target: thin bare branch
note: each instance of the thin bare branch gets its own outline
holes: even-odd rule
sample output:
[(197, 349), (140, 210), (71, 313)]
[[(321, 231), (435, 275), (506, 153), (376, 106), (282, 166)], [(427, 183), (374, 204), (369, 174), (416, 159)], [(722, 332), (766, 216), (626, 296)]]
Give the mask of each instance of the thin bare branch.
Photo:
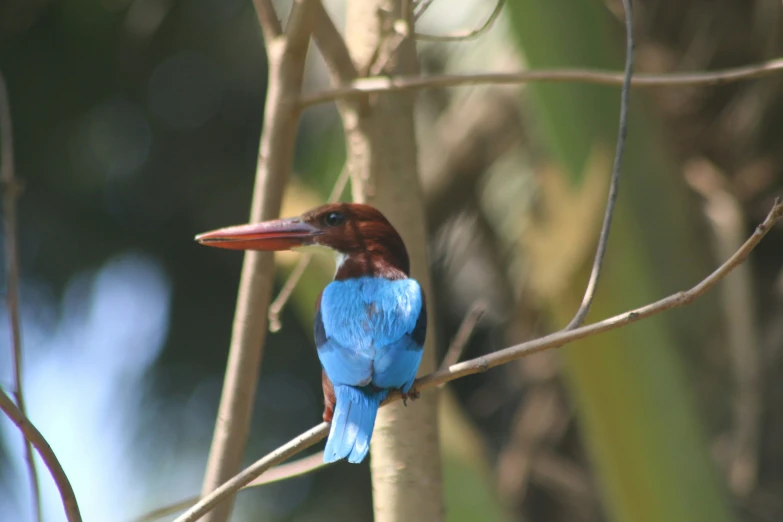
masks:
[(490, 29), (500, 14), (505, 3), (505, 0), (498, 0), (495, 7), (489, 17), (484, 24), (474, 29), (460, 32), (449, 35), (431, 35), (419, 33), (414, 33), (414, 38), (421, 41), (444, 42), (453, 42), (470, 40), (478, 37)]
[(265, 39), (268, 42), (280, 36), (283, 32), (281, 24), (271, 0), (253, 0), (254, 7)]
[[(751, 267), (746, 263), (733, 272), (725, 281), (721, 288), (724, 323), (725, 341), (732, 362), (731, 366), (736, 390), (732, 401), (733, 425), (731, 439), (732, 449), (728, 467), (728, 482), (734, 494), (744, 499), (757, 487), (758, 479), (762, 416), (764, 405), (764, 395), (762, 391), (762, 353), (758, 333), (758, 314)], [(705, 198), (705, 212), (714, 232), (716, 257), (724, 257), (734, 251), (743, 240), (745, 222), (741, 203), (729, 189), (726, 180), (716, 168), (706, 160), (694, 160), (685, 165), (685, 178), (691, 187)]]
[(314, 472), (331, 465), (331, 463), (324, 463), (323, 457), (325, 452), (320, 451), (314, 454), (286, 464), (282, 464), (271, 469), (245, 486), (243, 489), (252, 488), (301, 476)]
[[(4, 194), (4, 226), (7, 290), (6, 297), (12, 341), (12, 351), (14, 388), (14, 397), (21, 413), (27, 418), (27, 412), (23, 390), (22, 351), (21, 328), (19, 310), (19, 268), (16, 214), (16, 201), (21, 190), (21, 186), (15, 175), (14, 151), (12, 121), (8, 91), (4, 76), (0, 71), (0, 180)], [(33, 508), (37, 522), (43, 521), (40, 494), (40, 486), (31, 443), (25, 439), (25, 458), (29, 476)]]
[[(351, 85), (303, 95), (299, 100), (300, 106), (305, 107), (338, 99), (363, 96), (367, 94), (487, 84), (514, 84), (547, 82), (551, 83), (578, 82), (615, 86), (621, 86), (624, 81), (624, 73), (595, 69), (543, 69), (509, 73), (497, 73), (453, 75), (377, 77), (356, 79)], [(634, 87), (670, 87), (719, 85), (762, 77), (783, 72), (783, 57), (758, 64), (709, 72), (690, 72), (659, 74), (636, 74), (630, 83)]]
[[(246, 485), (241, 489), (247, 489), (281, 481), (312, 473), (330, 465), (323, 462), (323, 451), (314, 454), (289, 463), (276, 466)], [(193, 506), (201, 499), (197, 495), (148, 512), (133, 520), (133, 522), (152, 522), (166, 516), (183, 511)]]
[(239, 490), (250, 483), (268, 469), (284, 461), (325, 438), (329, 430), (329, 423), (323, 422), (317, 426), (293, 439), (286, 444), (259, 460), (229, 480), (203, 498), (194, 506), (184, 514), (175, 520), (175, 522), (192, 522), (199, 519), (221, 502), (231, 497)]
[[(667, 310), (688, 305), (711, 289), (736, 267), (745, 261), (751, 252), (783, 215), (783, 204), (777, 199), (765, 220), (733, 255), (713, 272), (689, 290), (679, 292), (645, 306), (572, 330), (562, 330), (544, 337), (506, 348), (490, 354), (444, 368), (416, 380), (413, 387), (418, 391), (437, 386), (466, 376), (484, 372), (497, 366), (546, 350), (560, 347), (571, 342), (619, 328), (642, 320)], [(328, 434), (329, 424), (324, 422), (293, 439), (247, 468), (204, 498), (195, 506), (174, 522), (194, 522), (215, 506), (273, 466), (322, 440)], [(389, 394), (383, 405), (402, 398), (398, 390)]]
[(466, 346), (476, 327), (486, 312), (488, 306), (482, 301), (477, 301), (471, 308), (464, 318), (453, 340), (452, 341), (442, 362), (440, 368), (448, 368), (459, 361)]
[[(279, 294), (270, 306), (268, 314), (270, 331), (275, 332), (279, 331), (282, 326), (280, 319), (280, 313), (292, 294), (296, 286), (304, 273), (312, 258), (312, 253), (305, 253), (301, 255), (295, 268), (289, 276)], [(337, 180), (327, 201), (331, 203), (339, 201), (345, 189), (350, 178), (350, 171), (344, 166)]]
[(414, 11), (414, 20), (417, 21), (426, 11), (430, 7), (434, 0), (420, 0), (416, 5)]
[(631, 0), (622, 0), (625, 11), (626, 39), (626, 55), (623, 86), (622, 84), (618, 136), (605, 213), (600, 233), (590, 277), (580, 306), (573, 318), (564, 329), (569, 330), (580, 326), (584, 321), (589, 311), (594, 298), (607, 248), (614, 210), (617, 202), (622, 163), (627, 137), (629, 104), (634, 58), (634, 43), (633, 14)]
[(322, 1), (318, 0), (315, 7), (316, 20), (313, 32), (313, 40), (321, 53), (331, 73), (335, 85), (347, 85), (356, 78), (358, 74), (347, 47), (342, 36), (324, 7)]
[[(284, 34), (288, 50), (295, 49), (300, 52), (302, 47), (308, 47), (315, 26), (316, 14), (318, 0), (294, 0), (292, 3), (291, 11), (284, 28)], [(289, 58), (301, 58), (293, 55)]]
[[(647, 305), (589, 325), (566, 331), (561, 331), (489, 354), (485, 356), (454, 365), (445, 370), (440, 370), (417, 380), (415, 384), (416, 388), (426, 388), (469, 375), (483, 372), (489, 369), (526, 356), (545, 350), (559, 347), (565, 344), (634, 323), (667, 310), (688, 305), (713, 287), (737, 266), (746, 260), (750, 253), (767, 233), (771, 227), (783, 217), (783, 205), (778, 199), (763, 223), (758, 226), (751, 237), (725, 262), (707, 277), (689, 290), (679, 292)], [(398, 393), (392, 393), (387, 400), (396, 400)]]
[(312, 259), (313, 254), (309, 253), (302, 253), (295, 267), (284, 284), (280, 292), (270, 306), (268, 311), (269, 329), (273, 333), (278, 332), (282, 327), (282, 323), (280, 320), (280, 315), (285, 305), (288, 301)]
[(82, 522), (81, 516), (73, 489), (61, 465), (49, 444), (38, 430), (13, 402), (4, 391), (0, 388), (0, 408), (20, 430), (24, 436), (36, 449), (50, 473), (60, 494), (68, 522)]
[[(271, 298), (274, 269), (274, 258), (270, 252), (247, 252), (245, 256), (242, 271), (224, 384), (201, 494), (206, 495), (234, 475), (240, 468), (249, 429), (266, 331), (266, 313)], [(296, 0), (293, 4), (284, 35), (265, 39), (269, 66), (269, 82), (250, 217), (252, 223), (279, 217), (283, 191), (291, 164), (299, 118), (299, 109), (296, 104), (289, 102), (290, 96), (297, 96), (301, 91), (306, 57), (313, 25), (315, 0)], [(230, 516), (233, 502), (226, 502), (209, 514), (208, 522), (225, 522)], [(261, 24), (269, 24), (269, 2), (257, 3)]]

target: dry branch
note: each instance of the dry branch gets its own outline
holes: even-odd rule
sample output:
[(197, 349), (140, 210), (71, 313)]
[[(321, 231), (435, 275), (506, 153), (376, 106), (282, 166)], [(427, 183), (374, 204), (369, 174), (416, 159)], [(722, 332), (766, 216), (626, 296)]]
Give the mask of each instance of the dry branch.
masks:
[[(312, 455), (284, 464), (275, 467), (266, 472), (261, 476), (246, 485), (242, 489), (256, 487), (289, 479), (308, 474), (330, 465), (323, 462), (323, 450)], [(133, 522), (152, 522), (161, 518), (187, 509), (193, 506), (201, 499), (197, 495), (150, 511), (134, 519)]]
[[(269, 0), (256, 0), (255, 5), (264, 35), (269, 65), (269, 83), (250, 219), (255, 222), (279, 217), (283, 191), (290, 169), (299, 117), (298, 105), (289, 101), (301, 91), (306, 55), (309, 43), (316, 0), (298, 0), (294, 2), (284, 33), (280, 34), (280, 24)], [(271, 296), (274, 270), (274, 258), (271, 252), (247, 252), (244, 259), (224, 385), (201, 495), (206, 495), (234, 475), (240, 468), (249, 428), (266, 330), (266, 314)], [(227, 502), (211, 513), (209, 519), (213, 522), (225, 522), (230, 514), (233, 503)]]
[(414, 38), (421, 41), (444, 42), (454, 42), (470, 40), (478, 37), (490, 29), (500, 14), (505, 3), (505, 0), (498, 0), (495, 7), (487, 20), (480, 26), (474, 29), (449, 35), (431, 35), (414, 32)]
[(441, 364), (440, 368), (447, 368), (459, 362), (474, 330), (485, 314), (487, 310), (487, 304), (482, 301), (477, 301), (472, 306), (462, 321), (454, 338), (451, 343)]
[[(418, 281), (424, 295), (433, 297), (426, 233), (426, 221), (419, 172), (415, 119), (415, 96), (410, 93), (398, 93), (387, 96), (369, 96), (338, 104), (346, 139), (346, 161), (352, 176), (353, 202), (371, 204), (380, 210), (393, 225), (403, 240), (410, 260), (410, 275)], [(400, 522), (411, 520), (444, 521), (441, 456), (439, 449), (437, 403), (434, 396), (421, 398), (414, 408), (404, 408), (402, 404), (382, 409), (377, 414), (371, 442), (370, 470), (372, 479), (374, 518), (376, 522)], [(413, 23), (409, 0), (350, 0), (346, 5), (346, 42), (355, 62), (361, 65), (360, 70), (391, 74), (419, 74), (419, 66), (415, 43), (410, 37)], [(428, 329), (418, 373), (427, 373), (436, 369), (435, 349), (436, 333), (434, 300), (427, 299)], [(400, 476), (399, 469), (405, 469), (404, 478)]]
[[(503, 349), (496, 352), (451, 366), (418, 379), (414, 385), (416, 391), (431, 388), (466, 376), (484, 372), (489, 369), (538, 352), (559, 347), (574, 341), (616, 329), (642, 320), (665, 311), (687, 305), (711, 289), (736, 267), (745, 261), (751, 252), (769, 231), (783, 216), (783, 205), (778, 199), (764, 221), (735, 253), (712, 273), (688, 290), (679, 292), (647, 305), (573, 330), (561, 331), (530, 341)], [(321, 423), (261, 459), (221, 486), (175, 522), (192, 522), (198, 519), (214, 506), (233, 494), (268, 469), (320, 441), (328, 434), (329, 424)], [(399, 391), (391, 394), (383, 404), (400, 400)]]
[(333, 83), (337, 85), (345, 85), (356, 79), (358, 73), (343, 38), (320, 0), (316, 4), (316, 19), (313, 34), (313, 40), (320, 51), (332, 76)]
[[(621, 86), (624, 81), (624, 73), (604, 70), (576, 68), (572, 69), (545, 69), (506, 73), (460, 74), (451, 75), (375, 77), (358, 79), (348, 86), (325, 90), (304, 95), (299, 100), (300, 105), (304, 107), (340, 99), (357, 97), (369, 94), (485, 84), (514, 84), (547, 82), (551, 83), (578, 82), (614, 86)], [(758, 64), (709, 72), (688, 72), (661, 74), (637, 74), (630, 83), (634, 87), (673, 87), (707, 85), (713, 86), (762, 77), (783, 72), (783, 57)]]
[(46, 466), (49, 470), (61, 497), (68, 522), (81, 522), (82, 520), (75, 495), (72, 487), (62, 467), (52, 449), (41, 433), (18, 408), (4, 391), (0, 388), (0, 408), (20, 430), (23, 434), (26, 440), (30, 442), (38, 452)]
[(621, 99), (619, 119), (619, 128), (609, 190), (604, 218), (601, 228), (593, 264), (587, 286), (581, 303), (575, 315), (565, 329), (569, 330), (580, 326), (584, 321), (592, 305), (606, 252), (613, 216), (619, 193), (619, 184), (624, 151), (627, 139), (628, 121), (628, 115), (634, 58), (634, 45), (633, 14), (631, 0), (623, 0), (625, 15), (626, 39), (626, 54), (624, 76), (621, 92)]
[[(7, 291), (6, 296), (12, 342), (13, 377), (14, 383), (14, 397), (21, 413), (26, 417), (27, 413), (23, 390), (22, 351), (21, 328), (19, 310), (19, 269), (16, 215), (16, 201), (21, 190), (21, 186), (15, 175), (13, 136), (12, 121), (8, 91), (4, 76), (0, 71), (0, 179), (4, 194), (4, 229)], [(38, 522), (42, 522), (40, 487), (31, 443), (25, 439), (25, 459), (29, 474), (34, 513)]]

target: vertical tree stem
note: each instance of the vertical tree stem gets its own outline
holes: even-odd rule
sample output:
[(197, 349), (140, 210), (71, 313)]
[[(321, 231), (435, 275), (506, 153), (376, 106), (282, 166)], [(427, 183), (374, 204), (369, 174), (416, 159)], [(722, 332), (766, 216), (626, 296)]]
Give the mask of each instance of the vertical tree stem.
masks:
[[(243, 264), (224, 385), (202, 490), (202, 496), (206, 495), (236, 474), (240, 468), (248, 434), (259, 369), (267, 327), (267, 309), (271, 298), (274, 270), (274, 258), (271, 252), (246, 252)], [(299, 117), (297, 97), (300, 92), (311, 28), (312, 0), (296, 0), (284, 34), (277, 35), (276, 16), (270, 2), (258, 0), (255, 4), (265, 36), (269, 66), (269, 78), (265, 112), (250, 217), (251, 223), (279, 217), (283, 192), (290, 169)], [(217, 506), (203, 519), (211, 522), (226, 522), (234, 505), (232, 499)]]
[[(12, 341), (14, 396), (17, 405), (23, 416), (28, 417), (23, 393), (22, 348), (18, 287), (19, 283), (19, 269), (16, 222), (16, 201), (21, 188), (15, 174), (12, 125), (9, 96), (4, 76), (0, 72), (0, 181), (3, 187), (4, 223), (7, 293), (6, 297)], [(42, 521), (39, 480), (35, 462), (32, 444), (23, 436), (25, 448), (25, 458), (28, 470), (34, 513), (38, 522)]]
[[(414, 96), (411, 92), (362, 98), (339, 105), (346, 133), (348, 167), (352, 173), (353, 201), (371, 203), (383, 212), (403, 237), (411, 258), (412, 276), (418, 280), (429, 297), (428, 302), (431, 311), (433, 301), (430, 283), (422, 191), (419, 183), (414, 120)], [(371, 463), (375, 522), (399, 522), (413, 520), (442, 521), (444, 516), (436, 408), (437, 394), (429, 394), (405, 408), (399, 401), (379, 411), (372, 442)], [(350, 0), (347, 5), (347, 45), (360, 71), (369, 71), (385, 63), (387, 72), (414, 74), (419, 71), (414, 42), (393, 31), (394, 21), (401, 19), (403, 0)], [(435, 326), (430, 322), (420, 374), (435, 370)], [(407, 9), (408, 23), (412, 24), (412, 11)]]

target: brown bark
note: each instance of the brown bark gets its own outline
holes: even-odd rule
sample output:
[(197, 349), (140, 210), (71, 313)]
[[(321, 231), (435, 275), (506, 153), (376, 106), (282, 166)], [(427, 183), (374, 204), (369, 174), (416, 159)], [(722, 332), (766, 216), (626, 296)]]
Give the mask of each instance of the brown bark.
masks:
[[(414, 96), (410, 92), (365, 98), (340, 104), (346, 134), (348, 166), (351, 170), (354, 201), (371, 203), (382, 211), (403, 237), (411, 259), (412, 274), (428, 295), (431, 290), (427, 253), (426, 230), (422, 191), (419, 183), (414, 122)], [(428, 393), (406, 407), (399, 402), (380, 409), (372, 441), (371, 460), (375, 521), (392, 522), (414, 520), (441, 521), (444, 517), (436, 407), (437, 395)], [(392, 26), (403, 12), (403, 0), (353, 0), (348, 3), (346, 40), (354, 62), (360, 71), (414, 74), (419, 71), (414, 42), (395, 33)], [(420, 375), (435, 370), (434, 337), (435, 327), (430, 323)]]
[[(224, 385), (202, 490), (204, 497), (239, 472), (248, 434), (258, 375), (267, 327), (267, 311), (271, 298), (274, 270), (274, 258), (272, 252), (246, 252), (242, 272)], [(264, 34), (269, 64), (269, 82), (250, 218), (251, 223), (279, 217), (284, 188), (290, 169), (299, 117), (296, 94), (300, 93), (316, 0), (300, 0), (294, 3), (285, 32), (282, 33), (270, 1), (256, 0), (255, 5)], [(207, 522), (225, 522), (229, 518), (233, 505), (233, 498), (218, 505), (203, 518)]]

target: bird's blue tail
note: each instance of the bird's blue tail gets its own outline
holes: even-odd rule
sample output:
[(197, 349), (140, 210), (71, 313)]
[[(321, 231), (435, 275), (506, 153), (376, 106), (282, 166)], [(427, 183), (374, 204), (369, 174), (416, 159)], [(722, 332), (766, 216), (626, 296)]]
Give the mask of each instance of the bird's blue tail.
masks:
[(387, 390), (374, 391), (368, 387), (360, 388), (342, 385), (334, 385), (336, 404), (329, 434), (324, 453), (324, 463), (330, 463), (347, 457), (350, 463), (359, 463), (364, 459), (368, 452), (378, 409), (381, 402), (388, 394)]

